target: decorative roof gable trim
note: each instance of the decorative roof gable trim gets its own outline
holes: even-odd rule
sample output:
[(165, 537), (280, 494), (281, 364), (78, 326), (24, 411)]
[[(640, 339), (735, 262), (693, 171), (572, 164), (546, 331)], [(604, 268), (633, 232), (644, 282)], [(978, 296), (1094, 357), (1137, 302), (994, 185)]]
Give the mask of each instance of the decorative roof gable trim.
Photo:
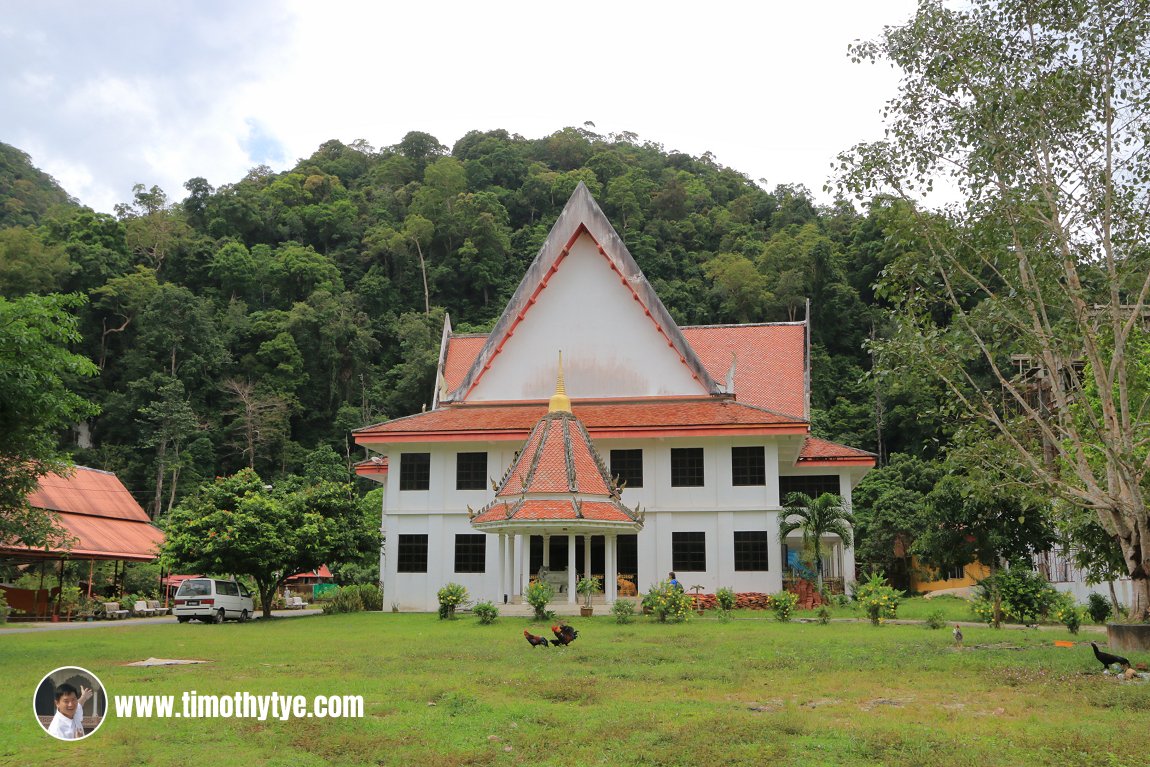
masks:
[(439, 398), (440, 403), (463, 401), (473, 390), (516, 329), (580, 236), (587, 234), (653, 323), (708, 395), (725, 394), (725, 387), (712, 378), (643, 274), (637, 263), (584, 184), (580, 182), (571, 196), (472, 365), (457, 389)]

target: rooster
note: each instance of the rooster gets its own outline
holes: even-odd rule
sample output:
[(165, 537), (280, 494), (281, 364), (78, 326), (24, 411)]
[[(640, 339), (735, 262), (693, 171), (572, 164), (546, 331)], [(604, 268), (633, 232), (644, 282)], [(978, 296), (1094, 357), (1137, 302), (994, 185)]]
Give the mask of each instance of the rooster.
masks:
[(953, 634), (956, 645), (961, 646), (963, 642), (963, 633), (959, 625), (955, 623), (955, 626), (953, 630)]
[(551, 641), (552, 644), (558, 646), (566, 646), (575, 640), (579, 632), (568, 625), (555, 625), (550, 627), (557, 638)]
[(548, 640), (544, 637), (531, 634), (528, 630), (524, 629), (523, 634), (527, 641), (534, 647), (539, 646), (548, 647)]
[(1114, 655), (1100, 651), (1096, 643), (1091, 642), (1095, 657), (1103, 664), (1104, 669), (1108, 669), (1112, 664), (1120, 664), (1128, 669), (1131, 665), (1129, 660), (1123, 657)]

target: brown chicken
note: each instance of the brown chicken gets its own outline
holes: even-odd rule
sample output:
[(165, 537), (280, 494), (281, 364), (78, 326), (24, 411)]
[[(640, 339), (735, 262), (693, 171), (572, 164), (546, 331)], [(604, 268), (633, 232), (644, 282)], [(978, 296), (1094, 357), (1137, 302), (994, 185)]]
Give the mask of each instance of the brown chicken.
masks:
[(550, 627), (557, 638), (550, 641), (552, 644), (558, 646), (566, 646), (573, 642), (578, 635), (578, 631), (567, 625), (555, 625)]
[(523, 633), (528, 642), (534, 647), (539, 646), (548, 647), (548, 640), (544, 637), (531, 634), (526, 628)]

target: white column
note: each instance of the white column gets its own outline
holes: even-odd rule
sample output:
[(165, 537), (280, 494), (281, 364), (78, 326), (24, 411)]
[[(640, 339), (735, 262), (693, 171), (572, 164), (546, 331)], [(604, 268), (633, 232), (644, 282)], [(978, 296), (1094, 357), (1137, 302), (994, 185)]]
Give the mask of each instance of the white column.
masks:
[[(845, 593), (847, 589), (847, 584), (856, 580), (856, 571), (855, 550), (853, 546), (842, 546), (842, 576)], [(853, 511), (852, 486), (852, 478), (850, 474), (840, 474), (840, 495), (849, 511)]]
[(513, 569), (513, 586), (515, 594), (521, 596), (523, 592), (523, 573), (524, 549), (527, 544), (527, 537), (522, 535), (515, 535), (515, 555)]
[(604, 590), (606, 602), (611, 605), (617, 598), (617, 535), (607, 534), (605, 538), (605, 557)]
[(550, 566), (549, 543), (550, 535), (545, 533), (542, 537), (543, 539), (543, 554), (542, 565), (546, 570), (550, 570)]
[(515, 580), (514, 576), (515, 568), (516, 546), (516, 540), (514, 535), (509, 533), (508, 535), (507, 578), (507, 584), (509, 600), (514, 603), (515, 595)]
[(573, 534), (569, 534), (568, 539), (568, 588), (567, 586), (568, 603), (573, 605), (576, 601), (576, 559), (575, 544), (576, 536)]
[(584, 569), (583, 578), (590, 578), (591, 570), (591, 566), (590, 562), (591, 554), (590, 546), (591, 542), (591, 535), (584, 535), (583, 538), (584, 560)]
[(507, 536), (501, 533), (498, 537), (499, 541), (498, 552), (499, 550), (498, 579), (498, 595), (497, 600), (509, 596), (506, 586), (506, 560)]

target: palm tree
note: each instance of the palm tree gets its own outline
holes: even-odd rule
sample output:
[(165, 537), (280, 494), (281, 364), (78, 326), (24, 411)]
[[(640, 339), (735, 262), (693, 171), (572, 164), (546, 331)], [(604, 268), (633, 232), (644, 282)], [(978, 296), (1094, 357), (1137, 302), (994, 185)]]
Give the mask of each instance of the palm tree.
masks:
[(852, 527), (854, 520), (847, 506), (837, 494), (824, 493), (813, 499), (805, 493), (789, 493), (786, 498), (779, 530), (779, 540), (782, 544), (791, 532), (801, 529), (804, 547), (810, 547), (813, 543), (818, 588), (821, 593), (823, 587), (821, 537), (828, 534), (837, 535), (847, 547), (852, 545)]

